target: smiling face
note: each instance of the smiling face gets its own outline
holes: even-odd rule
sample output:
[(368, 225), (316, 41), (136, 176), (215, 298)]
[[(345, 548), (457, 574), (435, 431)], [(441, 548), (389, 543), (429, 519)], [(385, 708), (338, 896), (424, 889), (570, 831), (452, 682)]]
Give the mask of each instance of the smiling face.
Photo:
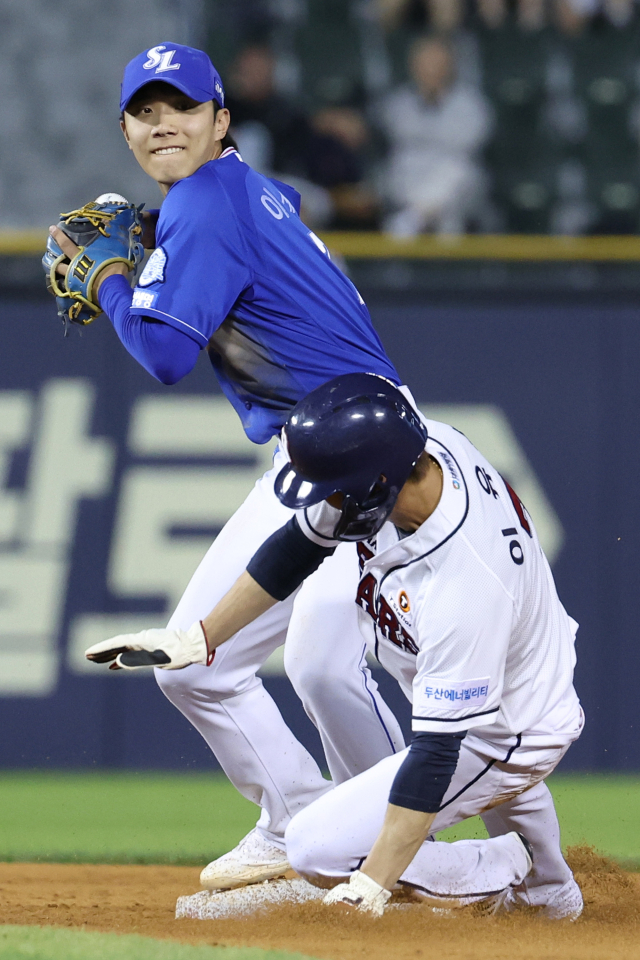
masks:
[(204, 164), (218, 157), (222, 151), (221, 142), (227, 132), (230, 118), (228, 110), (220, 109), (214, 114), (214, 101), (197, 102), (165, 82), (154, 82), (143, 87), (128, 104), (121, 125), (126, 140), (143, 170), (157, 182), (165, 196), (172, 184), (191, 175)]

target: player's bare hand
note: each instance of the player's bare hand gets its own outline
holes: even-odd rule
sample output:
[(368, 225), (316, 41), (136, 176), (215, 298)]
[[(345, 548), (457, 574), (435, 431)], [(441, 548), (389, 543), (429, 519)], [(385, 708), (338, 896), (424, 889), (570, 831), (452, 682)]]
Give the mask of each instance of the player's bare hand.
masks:
[(110, 669), (133, 669), (146, 666), (155, 666), (165, 669), (180, 669), (191, 664), (209, 665), (214, 657), (210, 653), (205, 633), (200, 622), (196, 621), (188, 631), (167, 629), (155, 629), (145, 630), (135, 634), (124, 634), (95, 644), (86, 650), (85, 657), (97, 663), (111, 663)]
[[(79, 247), (68, 237), (66, 233), (56, 226), (53, 225), (49, 227), (49, 232), (58, 245), (60, 249), (70, 261), (79, 253)], [(68, 264), (60, 263), (55, 271), (62, 276), (66, 275), (68, 268)]]
[(141, 241), (145, 249), (152, 250), (156, 248), (156, 226), (158, 217), (157, 213), (151, 213), (147, 211), (142, 211), (141, 216), (142, 227), (143, 231)]

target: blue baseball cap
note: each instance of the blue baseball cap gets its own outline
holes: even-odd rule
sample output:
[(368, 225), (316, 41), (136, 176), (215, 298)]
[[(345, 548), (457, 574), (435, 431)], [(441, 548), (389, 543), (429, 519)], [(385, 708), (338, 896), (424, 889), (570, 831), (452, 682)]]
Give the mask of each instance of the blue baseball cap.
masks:
[(144, 85), (156, 81), (166, 82), (198, 102), (216, 100), (220, 106), (224, 106), (224, 90), (221, 79), (207, 54), (200, 50), (177, 43), (165, 42), (144, 51), (129, 62), (125, 68), (121, 88), (120, 110), (124, 111), (132, 98)]

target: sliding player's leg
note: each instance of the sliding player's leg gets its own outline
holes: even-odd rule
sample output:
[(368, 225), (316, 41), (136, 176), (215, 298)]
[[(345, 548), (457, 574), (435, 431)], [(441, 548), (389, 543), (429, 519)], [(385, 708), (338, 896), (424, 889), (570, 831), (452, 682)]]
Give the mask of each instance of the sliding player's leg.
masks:
[[(285, 834), (288, 855), (292, 866), (316, 885), (330, 887), (342, 881), (363, 863), (381, 829), (393, 780), (406, 755), (406, 750), (384, 760), (363, 774), (336, 787), (299, 813), (291, 822)], [(487, 840), (467, 840), (452, 844), (426, 840), (401, 880), (424, 899), (439, 905), (445, 902), (458, 907), (485, 900), (522, 882), (530, 867), (529, 859), (516, 833)], [(504, 775), (497, 771), (477, 793), (481, 804), (488, 791), (495, 793)]]

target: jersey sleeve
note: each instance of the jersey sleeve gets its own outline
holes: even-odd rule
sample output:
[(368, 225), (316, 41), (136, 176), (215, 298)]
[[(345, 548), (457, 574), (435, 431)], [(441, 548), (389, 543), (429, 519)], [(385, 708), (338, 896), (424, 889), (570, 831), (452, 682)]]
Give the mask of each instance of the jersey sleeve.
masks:
[(340, 510), (329, 505), (325, 500), (295, 513), (301, 530), (308, 539), (319, 546), (327, 548), (336, 547), (341, 541), (334, 538), (333, 533), (340, 517)]
[(480, 563), (472, 560), (467, 565), (463, 563), (453, 571), (444, 569), (432, 580), (422, 601), (418, 624), (418, 645), (417, 670), (413, 683), (412, 730), (417, 732), (454, 733), (494, 723), (500, 707), (506, 659), (515, 613), (513, 600), (499, 581)]
[(161, 320), (187, 334), (203, 348), (226, 317), (240, 295), (251, 283), (251, 275), (239, 224), (226, 191), (214, 176), (200, 177), (196, 174), (172, 186), (162, 208), (156, 230), (156, 247), (139, 278), (133, 294), (131, 312)]
[(106, 277), (100, 287), (100, 304), (111, 322), (119, 338), (129, 353), (153, 376), (164, 384), (174, 384), (193, 369), (200, 349), (193, 339), (172, 326), (131, 313), (132, 291), (126, 278), (120, 274)]
[(318, 568), (325, 558), (333, 554), (335, 548), (319, 545), (303, 535), (295, 515), (286, 524), (267, 539), (254, 555), (247, 567), (247, 571), (258, 584), (273, 598), (281, 601), (289, 596)]

